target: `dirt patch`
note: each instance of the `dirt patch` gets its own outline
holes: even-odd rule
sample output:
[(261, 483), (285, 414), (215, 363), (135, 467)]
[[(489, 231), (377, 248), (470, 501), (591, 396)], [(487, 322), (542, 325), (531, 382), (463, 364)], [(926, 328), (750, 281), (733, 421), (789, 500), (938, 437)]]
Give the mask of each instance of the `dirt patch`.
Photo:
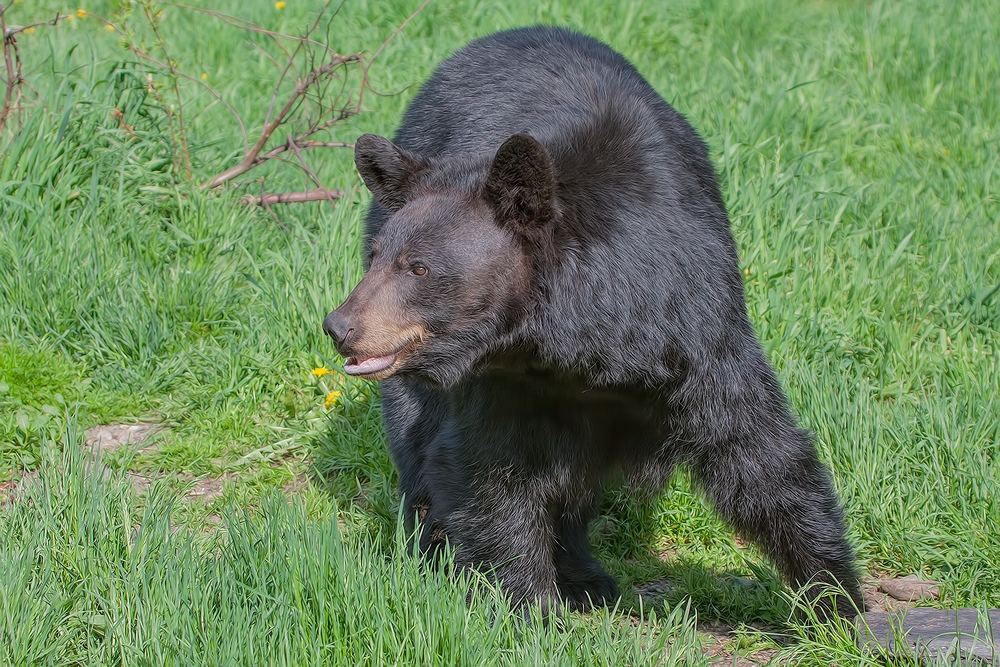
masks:
[[(85, 448), (92, 458), (96, 460), (103, 455), (113, 453), (124, 447), (134, 447), (141, 452), (155, 451), (157, 444), (154, 437), (166, 429), (162, 424), (152, 423), (139, 423), (137, 424), (106, 424), (96, 426), (85, 430)], [(137, 494), (146, 493), (154, 481), (162, 475), (152, 477), (125, 471), (125, 477)], [(99, 462), (99, 474), (106, 479), (114, 473)]]
[(16, 489), (16, 483), (13, 479), (5, 482), (0, 482), (0, 505), (5, 504), (10, 498), (11, 500)]
[(40, 475), (37, 470), (32, 470), (27, 472), (19, 478), (0, 483), (0, 506), (9, 502), (13, 502), (23, 496), (24, 491), (29, 485), (38, 483), (40, 479)]
[(282, 486), (282, 491), (290, 495), (295, 495), (300, 493), (309, 488), (310, 482), (309, 475), (305, 473), (299, 473), (294, 477)]
[(705, 638), (704, 649), (706, 655), (712, 665), (721, 666), (725, 665), (737, 667), (759, 667), (769, 664), (778, 652), (779, 648), (769, 648), (753, 651), (748, 654), (735, 650), (734, 643), (736, 639), (733, 627), (719, 623), (698, 623), (697, 631)]
[(92, 455), (114, 452), (126, 445), (133, 445), (144, 451), (153, 449), (155, 444), (145, 444), (156, 434), (163, 430), (164, 426), (154, 423), (143, 423), (139, 424), (111, 424), (95, 426), (85, 431), (85, 444)]
[(235, 478), (232, 474), (226, 473), (225, 475), (215, 478), (210, 477), (197, 480), (189, 491), (185, 494), (185, 500), (191, 502), (197, 501), (208, 505), (222, 497), (225, 485)]

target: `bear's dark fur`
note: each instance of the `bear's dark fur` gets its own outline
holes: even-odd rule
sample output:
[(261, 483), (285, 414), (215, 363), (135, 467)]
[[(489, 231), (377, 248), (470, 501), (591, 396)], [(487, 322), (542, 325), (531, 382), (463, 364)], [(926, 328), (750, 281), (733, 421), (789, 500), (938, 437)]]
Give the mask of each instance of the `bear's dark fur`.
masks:
[[(861, 605), (857, 576), (838, 500), (808, 434), (798, 428), (747, 317), (737, 253), (707, 147), (688, 123), (657, 94), (626, 59), (592, 38), (557, 28), (533, 27), (479, 38), (444, 62), (411, 103), (393, 142), (370, 134), (356, 140), (356, 164), (374, 198), (366, 221), (368, 273), (350, 296), (323, 324), (347, 360), (345, 372), (382, 381), (384, 417), (409, 519), (419, 520), (425, 552), (450, 539), (459, 564), (492, 572), (515, 603), (530, 601), (546, 606), (559, 599), (578, 609), (617, 598), (619, 590), (592, 555), (585, 535), (606, 481), (617, 474), (640, 486), (663, 486), (676, 464), (686, 464), (719, 513), (740, 533), (759, 544), (794, 586), (838, 583)], [(836, 605), (841, 614), (854, 610), (843, 596)]]

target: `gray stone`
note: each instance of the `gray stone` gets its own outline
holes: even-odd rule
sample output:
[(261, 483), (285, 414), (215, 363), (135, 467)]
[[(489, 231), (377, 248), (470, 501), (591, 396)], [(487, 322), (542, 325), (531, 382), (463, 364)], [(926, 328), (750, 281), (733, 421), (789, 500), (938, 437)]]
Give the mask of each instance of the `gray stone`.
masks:
[(671, 594), (675, 591), (675, 587), (665, 579), (646, 583), (637, 587), (637, 595), (647, 601), (651, 601), (655, 602)]
[(911, 659), (917, 656), (923, 664), (939, 663), (1000, 666), (1000, 608), (984, 611), (972, 608), (953, 610), (943, 610), (927, 608), (914, 608), (895, 612), (868, 612), (856, 620), (857, 641), (860, 648), (868, 654), (883, 654), (893, 658)]

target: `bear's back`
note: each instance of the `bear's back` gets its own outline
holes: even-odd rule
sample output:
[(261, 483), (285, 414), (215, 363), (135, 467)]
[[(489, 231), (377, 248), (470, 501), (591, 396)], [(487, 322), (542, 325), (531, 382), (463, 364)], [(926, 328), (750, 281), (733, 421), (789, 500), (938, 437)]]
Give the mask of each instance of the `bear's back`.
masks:
[(495, 150), (510, 135), (558, 122), (552, 117), (570, 118), (588, 113), (594, 107), (598, 86), (626, 91), (631, 96), (647, 97), (652, 91), (625, 58), (594, 39), (559, 28), (533, 27), (498, 33), (475, 40), (443, 62), (409, 106), (394, 141), (399, 146), (430, 157)]
[[(475, 40), (442, 62), (408, 107), (393, 141), (399, 147), (430, 158), (494, 152), (505, 139), (520, 132), (541, 138), (576, 128), (592, 126), (596, 116), (606, 114), (609, 106), (627, 106), (636, 121), (635, 133), (652, 127), (664, 150), (656, 170), (670, 172), (666, 178), (678, 184), (688, 183), (681, 189), (699, 191), (720, 213), (724, 223), (725, 208), (705, 144), (684, 117), (665, 102), (626, 58), (592, 37), (558, 27), (536, 26), (495, 33)], [(374, 203), (366, 224), (367, 237), (377, 232), (388, 213)]]
[(409, 106), (393, 142), (403, 148), (431, 157), (495, 150), (510, 135), (556, 125), (567, 126), (594, 113), (601, 100), (613, 96), (641, 105), (685, 152), (697, 152), (705, 157), (702, 167), (715, 180), (703, 143), (687, 122), (659, 96), (626, 58), (592, 37), (558, 27), (536, 26), (497, 33), (473, 41), (442, 63)]

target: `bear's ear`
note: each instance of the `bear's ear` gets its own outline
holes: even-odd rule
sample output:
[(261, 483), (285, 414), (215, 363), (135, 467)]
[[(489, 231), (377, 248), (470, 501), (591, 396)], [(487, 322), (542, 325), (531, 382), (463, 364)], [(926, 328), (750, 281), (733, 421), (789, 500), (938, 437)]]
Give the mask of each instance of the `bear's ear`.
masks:
[(485, 187), (485, 194), (499, 223), (512, 225), (516, 231), (523, 232), (547, 222), (554, 215), (555, 176), (551, 158), (542, 144), (528, 134), (518, 134), (510, 137), (499, 148), (490, 168)]
[(412, 186), (418, 173), (428, 166), (426, 160), (417, 155), (405, 151), (383, 137), (372, 134), (364, 134), (357, 139), (355, 145), (355, 162), (358, 170), (366, 185), (378, 202), (391, 211), (398, 211), (405, 204), (411, 193)]

